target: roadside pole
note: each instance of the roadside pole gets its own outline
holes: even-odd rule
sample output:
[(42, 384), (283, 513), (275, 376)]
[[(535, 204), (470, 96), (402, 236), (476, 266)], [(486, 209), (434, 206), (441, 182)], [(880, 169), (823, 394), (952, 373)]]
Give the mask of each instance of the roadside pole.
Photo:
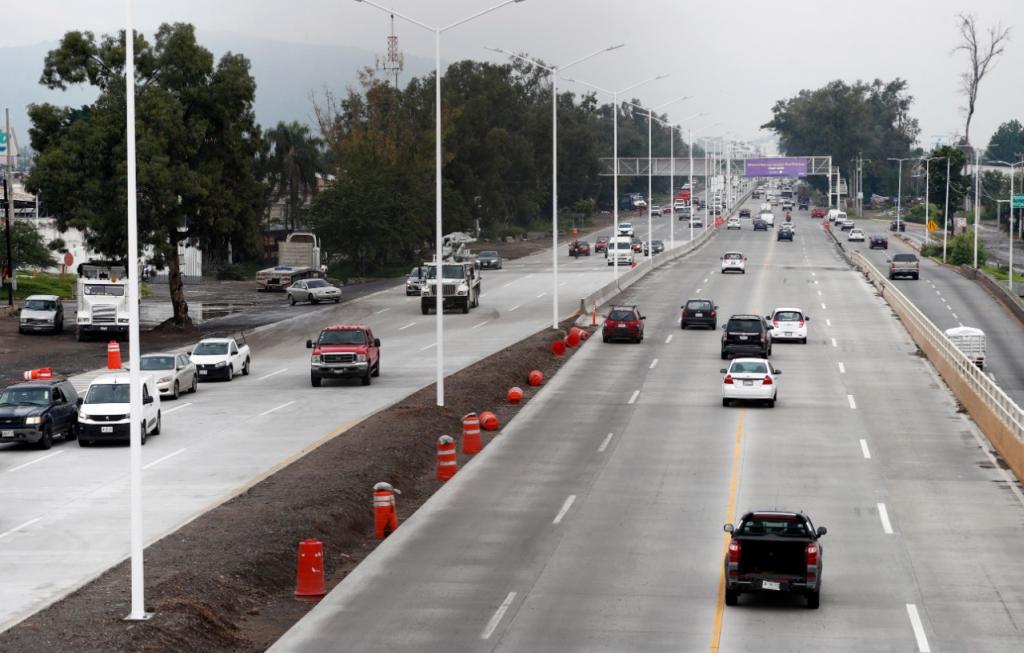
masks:
[(944, 264), (946, 263), (947, 251), (949, 206), (950, 180), (951, 156), (946, 156), (947, 164), (946, 183), (944, 217), (943, 230), (943, 253), (942, 260)]
[(9, 109), (5, 109), (6, 123), (5, 133), (6, 137), (6, 173), (4, 183), (4, 193), (6, 202), (5, 215), (6, 250), (8, 277), (7, 284), (8, 306), (13, 308), (13, 288), (15, 281), (15, 268), (12, 253), (12, 244), (11, 223), (14, 215), (13, 206), (13, 168), (11, 150), (13, 142), (11, 135)]
[(975, 147), (975, 156), (976, 160), (975, 167), (975, 190), (974, 213), (973, 266), (976, 271), (978, 268), (978, 244), (979, 232), (980, 210), (980, 150)]

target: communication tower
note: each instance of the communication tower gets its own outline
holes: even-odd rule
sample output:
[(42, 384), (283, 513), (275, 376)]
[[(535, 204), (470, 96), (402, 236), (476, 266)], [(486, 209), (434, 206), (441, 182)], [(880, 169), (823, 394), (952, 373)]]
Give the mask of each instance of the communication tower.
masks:
[(394, 88), (399, 89), (398, 82), (399, 73), (404, 69), (404, 56), (399, 49), (398, 44), (398, 38), (395, 34), (394, 25), (394, 15), (391, 15), (391, 32), (387, 39), (387, 44), (386, 55), (377, 55), (377, 70), (389, 77), (393, 76)]

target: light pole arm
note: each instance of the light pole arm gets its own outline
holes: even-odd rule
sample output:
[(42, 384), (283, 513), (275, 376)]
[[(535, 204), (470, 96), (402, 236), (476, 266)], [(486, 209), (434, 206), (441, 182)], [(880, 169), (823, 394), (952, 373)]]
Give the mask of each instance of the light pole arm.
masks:
[[(490, 7), (438, 29), (439, 32), (445, 32), (453, 28), (475, 19), (510, 4), (523, 2), (525, 0), (504, 0), (504, 1), (496, 5)], [(356, 0), (359, 1), (368, 1), (366, 0)]]
[(443, 31), (434, 26), (429, 25), (413, 18), (385, 7), (371, 0), (354, 0), (356, 2), (368, 5), (390, 15), (393, 15), (412, 24), (419, 26), (430, 31), (436, 32)]

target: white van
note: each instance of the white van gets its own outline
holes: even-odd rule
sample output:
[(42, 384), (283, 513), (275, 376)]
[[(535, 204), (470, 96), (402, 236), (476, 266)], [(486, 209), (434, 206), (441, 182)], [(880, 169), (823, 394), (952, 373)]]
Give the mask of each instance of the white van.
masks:
[(632, 238), (628, 237), (614, 237), (609, 240), (606, 251), (607, 265), (615, 265), (617, 259), (618, 265), (631, 265), (634, 261), (634, 253), (633, 249)]
[[(85, 447), (97, 441), (110, 440), (129, 441), (130, 434), (129, 407), (129, 374), (125, 372), (116, 372), (96, 377), (83, 395), (78, 418), (78, 441), (80, 446)], [(161, 402), (154, 378), (149, 375), (142, 375), (142, 430), (141, 443), (145, 444), (147, 435), (159, 435), (161, 428)]]

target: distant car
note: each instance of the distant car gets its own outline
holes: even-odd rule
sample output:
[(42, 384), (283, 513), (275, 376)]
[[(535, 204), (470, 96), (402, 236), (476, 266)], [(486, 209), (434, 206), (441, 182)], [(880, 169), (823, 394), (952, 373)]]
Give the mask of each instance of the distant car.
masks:
[(808, 210), (809, 206), (808, 200), (804, 199), (800, 199), (797, 204), (797, 210)]
[(875, 234), (869, 237), (869, 249), (888, 249), (888, 241), (887, 236), (880, 234)]
[(628, 222), (624, 222), (618, 224), (618, 234), (622, 236), (634, 236), (634, 227), (632, 223)]
[(755, 218), (752, 223), (753, 228), (754, 232), (760, 230), (768, 232), (768, 223), (764, 220), (760, 218)]
[(694, 228), (703, 228), (704, 224), (702, 218), (698, 216), (693, 216), (690, 221), (690, 225)]
[(902, 232), (906, 232), (906, 222), (901, 220), (900, 221), (894, 220), (890, 222), (889, 230), (895, 232), (897, 231)]
[(741, 208), (738, 214), (740, 218), (750, 218), (751, 216), (751, 212), (749, 208)]
[(762, 212), (759, 217), (762, 220), (766, 223), (768, 227), (774, 228), (775, 222), (775, 217), (774, 213), (770, 212)]
[[(653, 240), (650, 244), (651, 249), (653, 249), (653, 254), (663, 253), (665, 248), (663, 241), (659, 240)], [(649, 255), (648, 244), (645, 240), (643, 247), (645, 256)]]
[(332, 301), (339, 304), (342, 294), (341, 290), (322, 279), (299, 280), (287, 288), (289, 303), (293, 305), (300, 301), (307, 301), (313, 304), (326, 301)]
[(637, 306), (613, 306), (602, 328), (603, 342), (625, 339), (638, 343), (642, 342), (644, 335), (644, 322), (646, 317), (641, 314)]
[(784, 223), (777, 232), (777, 241), (781, 241), (785, 240), (788, 241), (793, 242), (795, 238), (795, 230), (789, 226), (789, 223)]
[(772, 351), (772, 331), (762, 317), (755, 315), (733, 315), (723, 327), (721, 350), (721, 359), (727, 359), (735, 355), (748, 355), (763, 358), (770, 358)]
[(609, 239), (609, 236), (601, 236), (596, 239), (594, 247), (594, 252), (606, 252)]
[(198, 374), (196, 366), (186, 354), (160, 353), (141, 355), (139, 370), (148, 373), (154, 377), (157, 389), (161, 396), (168, 396), (177, 400), (182, 392), (195, 393), (198, 387)]
[(796, 340), (806, 345), (808, 331), (807, 322), (811, 319), (799, 308), (784, 307), (775, 309), (771, 315), (765, 316), (771, 325), (773, 341), (780, 340)]
[(63, 305), (60, 297), (56, 295), (39, 295), (27, 296), (22, 306), (19, 316), (19, 333), (36, 332), (60, 333), (63, 331), (64, 317)]
[(848, 237), (848, 241), (856, 241), (861, 242), (865, 241), (865, 235), (863, 231), (859, 228), (852, 228), (849, 232)]
[(782, 201), (782, 210), (789, 211), (793, 210), (794, 206), (792, 200), (788, 199)]
[(18, 383), (0, 391), (0, 443), (16, 442), (33, 445), (41, 449), (50, 449), (54, 438), (62, 436), (67, 440), (75, 440), (78, 417), (78, 395), (73, 385), (68, 380), (55, 379)]
[(583, 256), (591, 256), (591, 251), (590, 244), (586, 241), (578, 240), (570, 242), (569, 249), (569, 255), (574, 257)]
[(722, 256), (721, 263), (721, 273), (732, 272), (739, 272), (745, 275), (745, 268), (746, 258), (741, 252), (727, 252)]
[(631, 239), (632, 252), (639, 253), (643, 252), (644, 245), (644, 241), (634, 235)]
[(651, 208), (651, 214), (656, 215), (660, 215), (662, 211), (662, 207), (659, 205), (652, 205)]
[[(856, 226), (852, 220), (847, 219), (842, 222), (840, 226), (841, 231), (849, 231), (855, 228)], [(838, 219), (837, 222), (838, 224)]]
[(684, 330), (692, 326), (707, 326), (713, 330), (717, 330), (717, 310), (718, 308), (710, 298), (696, 298), (688, 300), (681, 308), (680, 328)]
[(669, 206), (665, 206), (661, 208), (661, 213), (662, 215), (666, 215), (671, 213), (673, 209)]
[(407, 277), (406, 284), (406, 296), (419, 296), (424, 285), (425, 281), (425, 268), (414, 266)]
[(811, 218), (825, 218), (825, 211), (823, 208), (817, 207), (811, 210)]
[(919, 280), (920, 266), (920, 262), (916, 255), (909, 253), (895, 254), (889, 261), (890, 264), (888, 276), (891, 281), (902, 276), (909, 276), (915, 280)]
[(732, 402), (749, 401), (764, 401), (768, 407), (774, 407), (778, 397), (778, 385), (776, 377), (781, 374), (780, 370), (774, 369), (769, 361), (764, 358), (737, 358), (732, 360), (728, 368), (722, 368), (721, 373), (725, 374), (722, 384), (722, 406), (729, 406)]
[(480, 269), (503, 269), (503, 260), (501, 256), (497, 251), (491, 250), (481, 251), (477, 258), (478, 265)]
[(726, 230), (734, 229), (741, 230), (741, 224), (739, 219), (735, 217), (729, 217), (726, 222)]

